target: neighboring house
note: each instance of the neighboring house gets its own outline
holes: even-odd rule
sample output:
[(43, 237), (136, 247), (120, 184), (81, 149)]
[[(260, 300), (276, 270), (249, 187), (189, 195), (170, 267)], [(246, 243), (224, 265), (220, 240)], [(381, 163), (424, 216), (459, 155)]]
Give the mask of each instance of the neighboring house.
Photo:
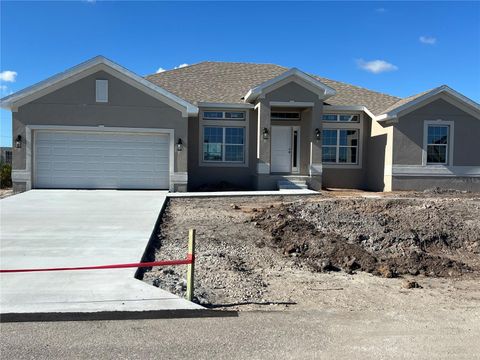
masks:
[(324, 187), (357, 188), (384, 191), (440, 187), (480, 191), (480, 160), (478, 148), (480, 135), (480, 105), (448, 87), (443, 86), (403, 99), (307, 74), (297, 69), (267, 64), (204, 62), (142, 78), (106, 58), (99, 56), (19, 92), (2, 99), (2, 107), (11, 109), (13, 114), (13, 180), (15, 192), (36, 188), (95, 188), (187, 190), (224, 181), (238, 187), (256, 189), (276, 189), (280, 181), (303, 182), (313, 189)]
[(0, 147), (0, 164), (12, 164), (12, 148), (10, 147)]

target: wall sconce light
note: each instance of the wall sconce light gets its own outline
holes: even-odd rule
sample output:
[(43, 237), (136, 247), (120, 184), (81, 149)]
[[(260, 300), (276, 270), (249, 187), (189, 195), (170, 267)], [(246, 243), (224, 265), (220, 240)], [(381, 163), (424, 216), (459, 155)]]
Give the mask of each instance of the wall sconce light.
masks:
[(269, 138), (269, 130), (267, 128), (263, 128), (262, 136), (264, 140), (268, 140)]
[(182, 151), (183, 149), (183, 143), (181, 138), (179, 138), (176, 145), (177, 151)]
[(315, 136), (317, 140), (320, 140), (321, 138), (321, 133), (320, 129), (316, 128), (315, 131)]
[(17, 135), (15, 142), (15, 148), (21, 148), (22, 146), (22, 137), (21, 135)]

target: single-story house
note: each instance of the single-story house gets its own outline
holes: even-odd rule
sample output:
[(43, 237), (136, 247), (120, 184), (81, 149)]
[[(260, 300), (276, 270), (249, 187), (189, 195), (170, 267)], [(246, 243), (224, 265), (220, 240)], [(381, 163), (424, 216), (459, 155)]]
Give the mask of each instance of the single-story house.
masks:
[(415, 190), (439, 187), (480, 191), (480, 105), (445, 85), (404, 99), (308, 74), (298, 69), (268, 64), (206, 62), (142, 77), (101, 55), (0, 100), (3, 107), (13, 111), (13, 184), (16, 192), (37, 188), (166, 189), (172, 191), (193, 190), (201, 186), (227, 182), (240, 188), (255, 189), (275, 189), (279, 186), (307, 186), (313, 189), (324, 187), (369, 189), (378, 191)]

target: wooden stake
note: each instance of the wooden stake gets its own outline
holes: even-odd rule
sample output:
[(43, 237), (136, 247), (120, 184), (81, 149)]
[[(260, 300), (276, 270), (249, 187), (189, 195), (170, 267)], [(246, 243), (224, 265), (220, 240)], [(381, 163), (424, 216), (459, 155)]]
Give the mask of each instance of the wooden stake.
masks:
[(187, 265), (187, 286), (186, 299), (192, 302), (194, 293), (194, 273), (195, 251), (195, 229), (189, 229), (188, 250), (188, 256), (192, 261), (192, 263)]

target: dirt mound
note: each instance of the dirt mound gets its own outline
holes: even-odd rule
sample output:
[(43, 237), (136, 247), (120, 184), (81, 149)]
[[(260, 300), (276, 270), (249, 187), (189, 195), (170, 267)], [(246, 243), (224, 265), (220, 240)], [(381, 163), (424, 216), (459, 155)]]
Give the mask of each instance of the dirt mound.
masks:
[(478, 259), (480, 252), (480, 207), (477, 202), (467, 209), (464, 205), (450, 199), (421, 201), (406, 199), (386, 199), (382, 200), (356, 199), (354, 200), (333, 200), (314, 203), (293, 203), (265, 209), (252, 218), (258, 226), (269, 232), (271, 246), (281, 249), (283, 253), (303, 259), (316, 271), (345, 270), (348, 274), (358, 270), (386, 277), (394, 277), (404, 274), (434, 276), (456, 276), (478, 269), (478, 263), (468, 264), (458, 258), (467, 258)]

